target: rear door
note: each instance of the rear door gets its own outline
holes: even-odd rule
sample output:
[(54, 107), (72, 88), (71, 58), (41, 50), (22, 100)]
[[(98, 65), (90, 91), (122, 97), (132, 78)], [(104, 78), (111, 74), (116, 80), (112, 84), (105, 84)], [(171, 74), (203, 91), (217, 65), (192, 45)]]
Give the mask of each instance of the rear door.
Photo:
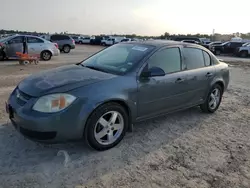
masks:
[(181, 50), (183, 50), (185, 71), (187, 74), (187, 85), (189, 92), (190, 93), (186, 96), (188, 97), (189, 105), (191, 106), (202, 103), (204, 100), (208, 91), (210, 84), (210, 83), (213, 79), (215, 75), (215, 68), (212, 66), (210, 54), (202, 50), (202, 49), (190, 47), (185, 47)]
[(23, 46), (24, 36), (17, 36), (17, 37), (10, 39), (12, 40), (7, 41), (6, 50), (7, 57), (16, 57), (16, 52), (21, 52), (22, 54), (23, 50)]
[(43, 40), (36, 37), (29, 36), (25, 37), (27, 38), (28, 49), (28, 53), (32, 55), (39, 55), (45, 48), (45, 44)]

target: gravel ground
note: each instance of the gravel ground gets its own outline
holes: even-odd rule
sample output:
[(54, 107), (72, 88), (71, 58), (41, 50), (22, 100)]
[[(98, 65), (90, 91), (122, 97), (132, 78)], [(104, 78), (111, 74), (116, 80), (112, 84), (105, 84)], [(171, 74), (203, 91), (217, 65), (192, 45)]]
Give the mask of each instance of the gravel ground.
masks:
[[(0, 122), (4, 122), (0, 127), (0, 187), (6, 188), (13, 187), (22, 187), (26, 188), (47, 187), (59, 188), (64, 187), (105, 187), (109, 188), (128, 187), (138, 187), (199, 188), (250, 188), (250, 182), (250, 97), (250, 65), (250, 60), (243, 63), (230, 60), (231, 68), (231, 80), (228, 90), (225, 94), (220, 109), (214, 114), (203, 114), (198, 108), (194, 108), (136, 124), (133, 133), (128, 133), (122, 142), (116, 147), (110, 150), (102, 152), (94, 151), (86, 147), (84, 143), (75, 143), (52, 145), (44, 145), (35, 143), (26, 139), (15, 131), (12, 125), (8, 123), (4, 108), (0, 108)], [(0, 106), (4, 107), (4, 102), (15, 85), (22, 79), (31, 74), (41, 70), (59, 66), (63, 64), (78, 62), (96, 51), (100, 50), (100, 47), (86, 46), (81, 46), (70, 54), (63, 54), (49, 62), (42, 62), (38, 65), (19, 66), (13, 61), (0, 63)]]

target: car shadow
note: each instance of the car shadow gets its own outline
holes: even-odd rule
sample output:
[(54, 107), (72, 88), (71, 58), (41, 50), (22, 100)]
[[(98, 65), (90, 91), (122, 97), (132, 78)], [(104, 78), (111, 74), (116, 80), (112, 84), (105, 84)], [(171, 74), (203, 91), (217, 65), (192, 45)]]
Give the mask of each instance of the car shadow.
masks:
[(0, 174), (0, 181), (6, 183), (9, 187), (14, 184), (10, 183), (11, 176), (15, 175), (19, 181), (25, 181), (26, 176), (30, 173), (41, 181), (48, 182), (63, 181), (62, 177), (70, 172), (71, 176), (67, 181), (71, 181), (80, 184), (82, 184), (91, 179), (110, 172), (115, 171), (140, 159), (150, 153), (172, 142), (176, 139), (181, 137), (187, 132), (202, 125), (206, 119), (212, 116), (200, 112), (200, 109), (195, 107), (184, 111), (166, 115), (146, 121), (135, 124), (134, 129), (132, 133), (128, 133), (119, 145), (107, 151), (99, 152), (89, 148), (84, 142), (80, 142), (63, 144), (47, 145), (36, 143), (25, 138), (21, 135), (9, 124), (0, 127), (0, 165), (1, 169)]

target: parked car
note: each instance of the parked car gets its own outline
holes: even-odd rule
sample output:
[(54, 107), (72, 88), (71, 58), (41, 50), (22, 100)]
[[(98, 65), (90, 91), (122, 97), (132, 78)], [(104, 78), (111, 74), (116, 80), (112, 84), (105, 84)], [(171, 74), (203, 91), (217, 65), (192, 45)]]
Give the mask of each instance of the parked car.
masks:
[(41, 37), (52, 42), (54, 42), (58, 44), (59, 48), (59, 50), (65, 52), (63, 53), (68, 53), (72, 50), (70, 49), (75, 49), (75, 42), (73, 38), (67, 35), (58, 34), (55, 34), (51, 35), (44, 35)]
[(117, 36), (113, 37), (114, 36), (111, 36), (103, 38), (102, 42), (101, 40), (101, 45), (108, 46), (112, 46), (110, 45), (116, 44), (120, 42), (125, 39), (127, 39), (125, 37), (121, 37)]
[(109, 39), (104, 39), (101, 41), (101, 45), (106, 46), (110, 46), (115, 44), (115, 38), (107, 38)]
[(207, 44), (205, 44), (201, 45), (207, 48), (207, 49), (211, 50), (211, 48), (215, 45), (220, 45), (223, 43), (220, 41), (213, 41), (215, 42), (211, 42)]
[(211, 47), (211, 51), (216, 55), (225, 54), (234, 54), (237, 48), (242, 46), (245, 43), (243, 42), (233, 42), (230, 41), (226, 42), (220, 45), (214, 45)]
[(197, 41), (193, 40), (182, 40), (181, 42), (191, 43), (198, 44), (199, 44)]
[(93, 45), (101, 45), (101, 40), (102, 42), (103, 38), (102, 36), (92, 36), (90, 40), (90, 44)]
[(194, 37), (175, 37), (171, 38), (171, 40), (178, 41), (189, 40), (193, 40), (197, 42), (198, 44), (202, 44), (202, 42), (200, 38)]
[(71, 36), (72, 38), (75, 42), (75, 44), (79, 44), (79, 40), (80, 36)]
[(122, 39), (121, 42), (128, 42), (133, 40), (129, 38), (124, 38), (126, 39)]
[(72, 37), (75, 41), (76, 44), (90, 44), (91, 37), (87, 36), (75, 36), (73, 37)]
[(28, 35), (14, 35), (9, 37), (1, 39), (0, 40), (0, 45), (4, 49), (0, 51), (0, 60), (4, 60), (6, 58), (17, 58), (16, 52), (23, 52), (23, 41), (25, 40), (27, 41), (28, 49), (28, 53), (32, 55), (38, 55), (40, 54), (41, 59), (45, 61), (46, 61), (50, 60), (52, 56), (57, 56), (61, 53), (58, 49), (58, 45), (56, 44), (39, 37)]
[(79, 44), (90, 44), (91, 37), (87, 36), (83, 36), (85, 37), (80, 37), (79, 40)]
[(235, 52), (235, 55), (238, 56), (245, 58), (249, 56), (250, 56), (250, 43), (246, 45), (245, 44), (242, 46), (237, 48)]
[(20, 133), (33, 140), (47, 142), (57, 142), (84, 138), (90, 146), (98, 150), (104, 150), (114, 147), (123, 139), (127, 131), (132, 131), (132, 127), (135, 122), (199, 105), (201, 110), (208, 113), (213, 113), (219, 108), (223, 94), (229, 85), (229, 72), (228, 65), (220, 61), (208, 50), (200, 45), (169, 41), (152, 41), (119, 43), (103, 50), (90, 57), (78, 64), (65, 66), (32, 75), (21, 81), (11, 94), (6, 104), (6, 109), (13, 124)]

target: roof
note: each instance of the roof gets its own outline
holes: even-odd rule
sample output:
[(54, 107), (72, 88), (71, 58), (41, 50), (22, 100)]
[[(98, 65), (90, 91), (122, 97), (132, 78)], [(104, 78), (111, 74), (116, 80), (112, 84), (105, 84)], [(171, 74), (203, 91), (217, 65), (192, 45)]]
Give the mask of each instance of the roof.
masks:
[(127, 42), (133, 44), (151, 45), (156, 47), (160, 47), (172, 45), (185, 45), (183, 44), (190, 46), (198, 47), (202, 47), (202, 46), (192, 43), (187, 43), (179, 41), (167, 40), (148, 40), (144, 41), (135, 41)]

